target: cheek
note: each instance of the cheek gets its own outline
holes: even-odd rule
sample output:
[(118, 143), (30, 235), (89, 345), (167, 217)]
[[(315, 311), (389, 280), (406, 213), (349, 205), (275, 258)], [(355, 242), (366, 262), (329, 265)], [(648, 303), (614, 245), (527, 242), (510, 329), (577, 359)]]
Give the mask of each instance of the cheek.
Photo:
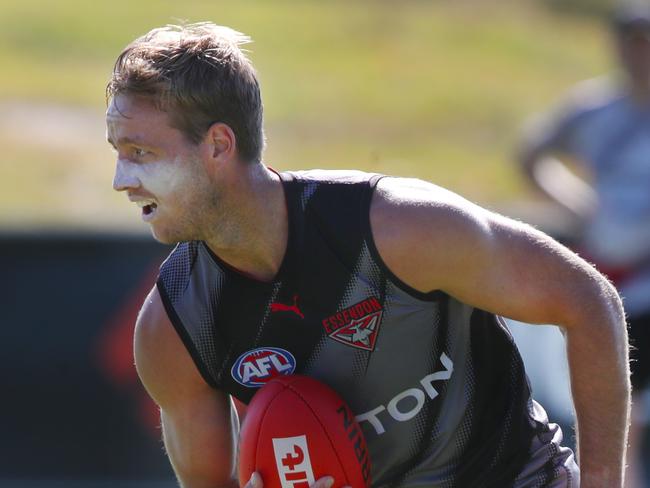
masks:
[(177, 161), (172, 162), (160, 162), (145, 164), (140, 167), (140, 180), (145, 188), (157, 198), (161, 198), (175, 193), (182, 189), (190, 179), (185, 165)]

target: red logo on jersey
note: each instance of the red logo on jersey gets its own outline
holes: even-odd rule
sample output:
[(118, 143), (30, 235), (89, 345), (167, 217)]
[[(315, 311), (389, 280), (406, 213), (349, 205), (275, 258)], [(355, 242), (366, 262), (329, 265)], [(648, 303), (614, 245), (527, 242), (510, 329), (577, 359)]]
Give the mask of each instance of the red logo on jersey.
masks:
[(294, 313), (304, 320), (304, 316), (297, 304), (298, 299), (298, 295), (293, 295), (293, 304), (289, 305), (277, 302), (270, 303), (270, 308), (271, 312), (290, 312)]
[(322, 320), (322, 324), (329, 337), (344, 344), (369, 351), (373, 351), (374, 349), (381, 321), (383, 309), (378, 299), (374, 297), (370, 297), (339, 312)]

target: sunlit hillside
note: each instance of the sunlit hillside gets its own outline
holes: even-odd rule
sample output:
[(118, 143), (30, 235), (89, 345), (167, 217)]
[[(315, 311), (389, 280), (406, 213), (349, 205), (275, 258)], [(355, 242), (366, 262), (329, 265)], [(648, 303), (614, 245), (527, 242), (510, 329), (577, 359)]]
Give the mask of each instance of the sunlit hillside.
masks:
[(3, 0), (0, 21), (0, 145), (0, 225), (139, 226), (136, 210), (111, 190), (112, 157), (103, 135), (104, 86), (116, 55), (133, 38), (160, 24), (205, 20), (226, 24), (252, 36), (251, 56), (259, 71), (265, 103), (268, 144), (265, 160), (277, 169), (312, 168), (354, 168), (428, 178), (485, 204), (498, 207), (528, 198), (528, 190), (515, 167), (513, 155), (521, 126), (529, 115), (550, 105), (574, 82), (603, 72), (611, 66), (607, 32), (598, 19), (554, 13), (531, 1), (330, 1), (144, 1), (115, 0), (108, 2)]

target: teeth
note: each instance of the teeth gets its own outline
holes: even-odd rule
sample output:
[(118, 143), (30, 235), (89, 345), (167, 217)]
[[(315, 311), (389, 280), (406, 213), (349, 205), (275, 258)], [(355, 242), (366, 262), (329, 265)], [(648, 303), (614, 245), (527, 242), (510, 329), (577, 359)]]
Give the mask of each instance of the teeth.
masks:
[(142, 208), (148, 205), (150, 205), (154, 203), (153, 200), (140, 200), (142, 201), (138, 201), (134, 202), (136, 203), (138, 207)]

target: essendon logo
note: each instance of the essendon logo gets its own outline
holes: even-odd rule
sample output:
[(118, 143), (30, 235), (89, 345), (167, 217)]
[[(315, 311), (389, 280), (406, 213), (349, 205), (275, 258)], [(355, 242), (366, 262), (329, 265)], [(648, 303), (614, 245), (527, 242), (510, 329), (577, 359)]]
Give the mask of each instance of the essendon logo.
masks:
[(373, 351), (375, 346), (383, 311), (381, 304), (378, 299), (374, 297), (370, 297), (339, 312), (322, 320), (322, 324), (329, 337), (344, 344), (369, 351)]

